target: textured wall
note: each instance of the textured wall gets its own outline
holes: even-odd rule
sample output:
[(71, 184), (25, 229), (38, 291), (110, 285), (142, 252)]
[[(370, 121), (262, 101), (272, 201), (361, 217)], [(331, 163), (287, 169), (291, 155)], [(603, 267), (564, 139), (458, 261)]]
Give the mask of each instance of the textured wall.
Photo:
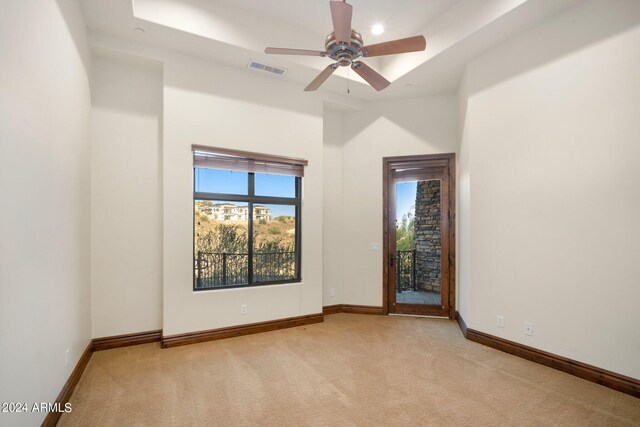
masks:
[(438, 180), (418, 181), (415, 205), (415, 227), (414, 248), (416, 252), (416, 282), (418, 290), (439, 292), (441, 288), (441, 210), (440, 202), (441, 182)]

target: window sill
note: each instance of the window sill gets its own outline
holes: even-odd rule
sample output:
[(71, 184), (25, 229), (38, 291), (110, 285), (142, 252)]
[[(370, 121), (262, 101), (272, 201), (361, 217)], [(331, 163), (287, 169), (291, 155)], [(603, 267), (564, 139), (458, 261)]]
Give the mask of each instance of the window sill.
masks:
[(210, 291), (231, 290), (235, 290), (249, 288), (254, 288), (266, 286), (270, 286), (288, 284), (301, 284), (303, 280), (299, 279), (290, 279), (292, 280), (276, 281), (255, 283), (253, 284), (233, 285), (216, 287), (200, 288), (193, 288), (193, 293), (199, 293), (203, 291)]

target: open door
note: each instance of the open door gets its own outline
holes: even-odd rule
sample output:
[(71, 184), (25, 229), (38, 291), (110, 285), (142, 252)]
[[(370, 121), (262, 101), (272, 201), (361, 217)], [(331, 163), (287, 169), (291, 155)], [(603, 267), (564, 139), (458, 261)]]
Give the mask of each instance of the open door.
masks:
[(395, 157), (384, 159), (384, 274), (385, 312), (392, 314), (425, 315), (454, 318), (455, 306), (455, 254), (454, 250), (455, 198), (454, 188), (455, 164), (454, 154)]

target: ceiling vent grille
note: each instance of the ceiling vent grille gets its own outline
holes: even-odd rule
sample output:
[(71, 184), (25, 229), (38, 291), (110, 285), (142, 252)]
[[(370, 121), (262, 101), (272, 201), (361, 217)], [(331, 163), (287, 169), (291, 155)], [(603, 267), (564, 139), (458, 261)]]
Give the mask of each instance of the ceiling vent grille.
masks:
[(267, 65), (251, 60), (248, 65), (248, 68), (255, 71), (260, 71), (268, 73), (274, 75), (279, 76), (283, 76), (287, 70), (282, 68)]

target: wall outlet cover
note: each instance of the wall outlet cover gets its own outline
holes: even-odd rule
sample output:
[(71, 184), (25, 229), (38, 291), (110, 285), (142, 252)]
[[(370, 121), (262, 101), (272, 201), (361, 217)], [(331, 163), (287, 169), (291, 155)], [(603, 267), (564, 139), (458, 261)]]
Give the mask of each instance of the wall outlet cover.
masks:
[(532, 336), (533, 334), (533, 324), (534, 323), (526, 321), (525, 324), (524, 331), (525, 335), (529, 335)]

